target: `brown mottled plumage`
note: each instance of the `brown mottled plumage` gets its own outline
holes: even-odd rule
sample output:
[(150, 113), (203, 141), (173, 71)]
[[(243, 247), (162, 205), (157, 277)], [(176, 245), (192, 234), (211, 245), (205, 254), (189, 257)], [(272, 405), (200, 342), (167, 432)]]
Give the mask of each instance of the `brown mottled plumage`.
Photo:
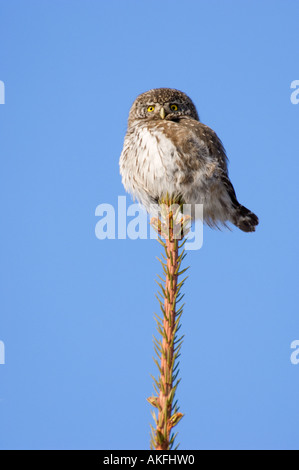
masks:
[(203, 204), (204, 220), (211, 226), (225, 225), (229, 221), (245, 232), (253, 232), (258, 222), (257, 216), (238, 202), (234, 189), (228, 176), (227, 159), (223, 145), (213, 130), (200, 122), (195, 106), (187, 95), (177, 90), (165, 88), (151, 90), (138, 96), (131, 108), (128, 121), (128, 127), (120, 160), (120, 170), (125, 188), (144, 205), (147, 211), (151, 213), (151, 205), (157, 203), (167, 194), (171, 196), (179, 197), (187, 204)]

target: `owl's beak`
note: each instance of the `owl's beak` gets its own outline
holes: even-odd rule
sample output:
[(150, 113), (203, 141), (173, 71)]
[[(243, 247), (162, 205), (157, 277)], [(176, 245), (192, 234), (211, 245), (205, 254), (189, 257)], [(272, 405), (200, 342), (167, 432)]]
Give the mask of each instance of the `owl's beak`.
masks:
[(166, 115), (165, 110), (163, 106), (160, 110), (160, 115), (162, 119), (166, 119), (165, 118)]

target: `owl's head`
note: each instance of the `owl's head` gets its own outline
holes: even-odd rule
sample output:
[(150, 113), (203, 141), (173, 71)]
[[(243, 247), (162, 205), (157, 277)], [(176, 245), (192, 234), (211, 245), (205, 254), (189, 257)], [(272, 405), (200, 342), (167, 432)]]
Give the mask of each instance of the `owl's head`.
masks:
[(128, 122), (129, 126), (134, 124), (134, 122), (142, 120), (168, 120), (176, 121), (184, 117), (188, 117), (199, 121), (199, 117), (194, 104), (190, 98), (184, 93), (175, 89), (163, 88), (159, 88), (157, 89), (153, 89), (139, 95), (134, 102), (130, 110)]

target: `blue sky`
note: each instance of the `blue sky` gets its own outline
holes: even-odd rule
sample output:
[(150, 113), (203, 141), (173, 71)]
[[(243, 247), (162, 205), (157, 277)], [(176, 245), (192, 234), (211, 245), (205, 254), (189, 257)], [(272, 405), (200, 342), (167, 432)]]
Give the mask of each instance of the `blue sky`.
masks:
[(195, 103), (202, 121), (213, 128), (224, 142), (230, 161), (230, 175), (240, 201), (259, 215), (260, 223), (256, 234), (205, 229), (202, 250), (189, 252), (185, 263), (191, 266), (189, 279), (185, 285), (186, 305), (182, 320), (185, 337), (181, 359), (181, 381), (177, 397), (185, 417), (178, 426), (180, 449), (298, 449), (298, 408), (299, 365), (291, 364), (291, 342), (299, 339), (298, 302), (298, 137), (299, 105), (291, 104), (291, 82), (298, 79), (298, 1), (162, 0), (109, 0), (0, 0), (0, 79), (5, 85), (5, 105), (0, 105), (1, 278), (0, 339), (5, 345), (5, 364), (0, 366), (0, 449), (146, 449), (149, 445), (150, 406), (145, 399), (152, 394), (151, 374), (157, 374), (152, 358), (152, 336), (155, 332), (154, 313), (157, 309), (155, 275), (161, 271), (157, 259), (161, 246), (153, 240), (98, 240), (95, 235), (95, 208), (102, 203), (116, 204), (118, 196), (124, 194), (118, 167), (129, 109), (137, 94), (155, 87), (175, 87), (189, 94)]

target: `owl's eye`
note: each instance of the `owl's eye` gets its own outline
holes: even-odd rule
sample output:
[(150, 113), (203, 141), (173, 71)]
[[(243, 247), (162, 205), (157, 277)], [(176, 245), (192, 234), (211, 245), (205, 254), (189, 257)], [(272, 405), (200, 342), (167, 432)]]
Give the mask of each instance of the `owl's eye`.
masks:
[(171, 110), (173, 111), (177, 111), (178, 110), (178, 106), (174, 104), (173, 103), (170, 107)]
[(148, 112), (153, 112), (155, 108), (155, 106), (149, 106), (147, 109)]

